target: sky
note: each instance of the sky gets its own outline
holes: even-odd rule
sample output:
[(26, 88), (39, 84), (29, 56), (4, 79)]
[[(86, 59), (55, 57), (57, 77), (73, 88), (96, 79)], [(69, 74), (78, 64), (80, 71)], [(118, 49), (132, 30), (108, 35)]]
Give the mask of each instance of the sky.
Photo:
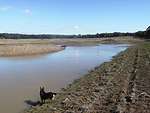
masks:
[(150, 24), (150, 0), (0, 0), (0, 33), (14, 33), (37, 34), (91, 34), (107, 32), (135, 32), (141, 30), (145, 30)]

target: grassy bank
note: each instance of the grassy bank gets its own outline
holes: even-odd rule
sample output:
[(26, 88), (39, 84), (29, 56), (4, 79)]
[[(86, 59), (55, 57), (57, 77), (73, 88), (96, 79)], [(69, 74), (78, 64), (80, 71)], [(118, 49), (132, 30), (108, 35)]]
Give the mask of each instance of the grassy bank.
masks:
[(107, 113), (149, 113), (150, 111), (150, 74), (150, 43), (142, 43), (144, 44), (139, 44), (126, 50), (126, 51), (122, 52), (118, 55), (110, 62), (103, 63), (101, 66), (97, 67), (93, 70), (91, 70), (88, 74), (77, 80), (76, 80), (66, 88), (62, 89), (62, 91), (56, 97), (54, 101), (51, 101), (41, 106), (34, 107), (25, 111), (25, 113), (62, 113), (66, 112), (71, 113), (94, 113), (98, 112)]
[(63, 47), (54, 45), (46, 44), (16, 44), (14, 45), (0, 45), (0, 56), (4, 56), (2, 57), (9, 56), (21, 56), (32, 55), (43, 54), (47, 53), (56, 52), (64, 49)]

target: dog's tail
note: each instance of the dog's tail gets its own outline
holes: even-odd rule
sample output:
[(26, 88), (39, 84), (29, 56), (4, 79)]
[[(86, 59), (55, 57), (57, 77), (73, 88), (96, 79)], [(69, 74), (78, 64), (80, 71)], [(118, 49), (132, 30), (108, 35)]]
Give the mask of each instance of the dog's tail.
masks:
[(59, 93), (53, 93), (53, 95), (57, 95)]

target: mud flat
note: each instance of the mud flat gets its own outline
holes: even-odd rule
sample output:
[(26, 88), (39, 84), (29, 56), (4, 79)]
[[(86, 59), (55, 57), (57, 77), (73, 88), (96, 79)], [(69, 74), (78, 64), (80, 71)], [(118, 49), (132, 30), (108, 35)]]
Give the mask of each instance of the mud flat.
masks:
[(59, 93), (53, 101), (47, 101), (47, 103), (41, 106), (33, 107), (24, 111), (24, 113), (94, 113), (98, 112), (103, 113), (150, 113), (150, 57), (150, 43), (145, 43), (143, 44), (139, 44), (135, 46), (129, 48), (125, 51), (120, 53), (119, 55), (115, 56), (111, 62), (106, 62), (92, 70), (86, 75), (79, 79), (75, 81), (67, 87), (63, 89)]

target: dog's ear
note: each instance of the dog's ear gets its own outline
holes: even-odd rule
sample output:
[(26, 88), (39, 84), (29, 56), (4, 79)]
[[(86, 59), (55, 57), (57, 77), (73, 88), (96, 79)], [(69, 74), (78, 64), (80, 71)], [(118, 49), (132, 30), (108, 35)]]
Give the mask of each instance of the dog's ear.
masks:
[(40, 87), (40, 91), (42, 89), (41, 85)]

